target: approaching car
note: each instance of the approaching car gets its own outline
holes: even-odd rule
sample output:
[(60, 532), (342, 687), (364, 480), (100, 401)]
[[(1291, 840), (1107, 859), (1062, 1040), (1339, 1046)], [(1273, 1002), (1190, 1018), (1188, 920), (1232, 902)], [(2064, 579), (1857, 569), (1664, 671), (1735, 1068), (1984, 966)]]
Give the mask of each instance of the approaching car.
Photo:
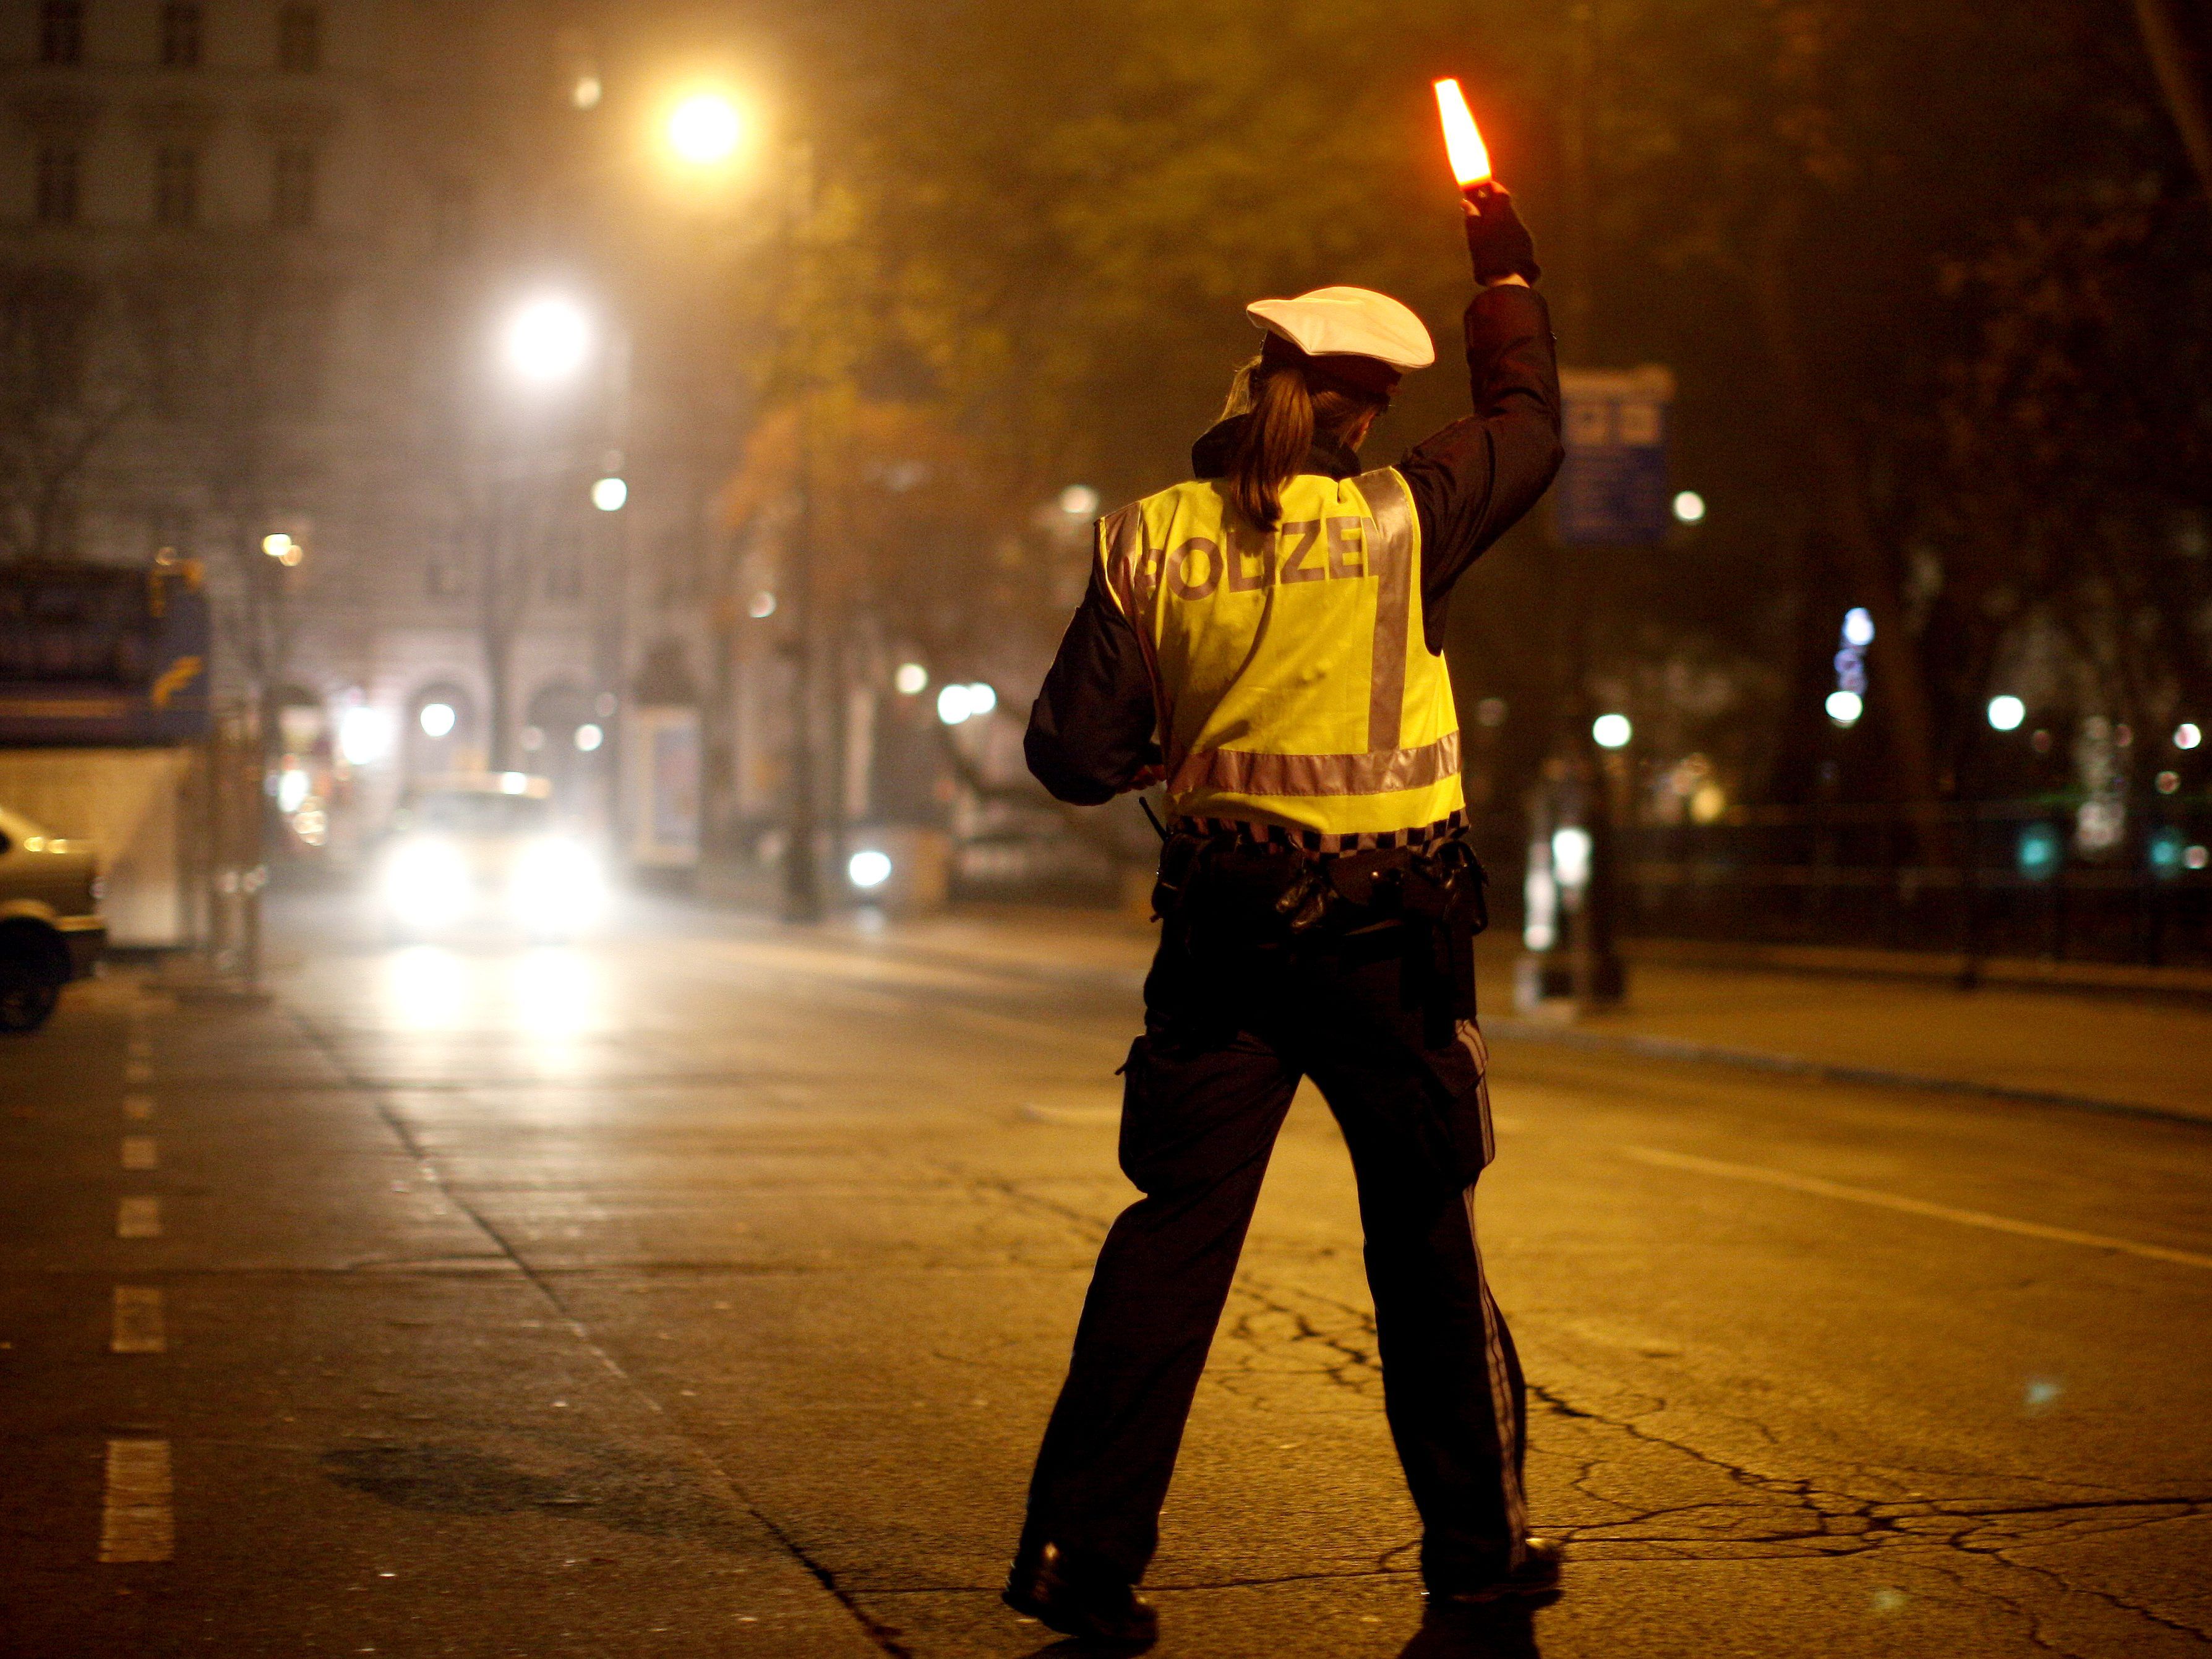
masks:
[(107, 927), (99, 910), (100, 886), (96, 860), (89, 843), (50, 836), (38, 824), (0, 808), (0, 1033), (36, 1030), (50, 1017), (66, 983), (89, 975), (106, 948)]
[(593, 852), (556, 823), (547, 781), (515, 773), (438, 780), (418, 787), (400, 807), (382, 860), (380, 898), (390, 932), (408, 939), (483, 928), (518, 930), (540, 939), (569, 937), (598, 918), (607, 897), (605, 871)]

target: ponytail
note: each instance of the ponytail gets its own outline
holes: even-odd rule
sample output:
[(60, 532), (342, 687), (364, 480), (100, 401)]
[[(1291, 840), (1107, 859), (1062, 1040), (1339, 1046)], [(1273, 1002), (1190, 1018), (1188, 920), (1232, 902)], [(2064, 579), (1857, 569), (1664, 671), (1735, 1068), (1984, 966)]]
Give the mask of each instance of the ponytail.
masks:
[(1230, 502), (1242, 518), (1262, 532), (1274, 531), (1281, 517), (1280, 493), (1285, 483), (1303, 471), (1317, 434), (1334, 440), (1350, 430), (1360, 418), (1388, 408), (1389, 396), (1346, 383), (1279, 337), (1270, 336), (1261, 355), (1238, 368), (1223, 417), (1246, 416), (1229, 460), (1224, 483)]
[(1251, 411), (1238, 438), (1227, 470), (1226, 486), (1231, 501), (1243, 517), (1264, 532), (1274, 530), (1281, 515), (1280, 492), (1283, 485), (1300, 471), (1312, 444), (1315, 429), (1315, 399), (1302, 369), (1295, 364), (1255, 368)]

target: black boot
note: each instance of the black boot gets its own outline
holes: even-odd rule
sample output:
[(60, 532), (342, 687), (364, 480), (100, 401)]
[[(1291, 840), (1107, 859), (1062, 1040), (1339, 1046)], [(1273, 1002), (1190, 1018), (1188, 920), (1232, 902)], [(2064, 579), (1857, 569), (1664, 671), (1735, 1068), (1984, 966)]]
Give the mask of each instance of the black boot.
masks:
[(1071, 1559), (1052, 1543), (1018, 1553), (1001, 1597), (1011, 1608), (1036, 1618), (1055, 1632), (1134, 1652), (1151, 1647), (1157, 1639), (1157, 1618), (1152, 1607), (1136, 1594), (1133, 1583), (1109, 1567)]
[(1511, 1597), (1547, 1596), (1557, 1590), (1560, 1582), (1563, 1548), (1557, 1541), (1530, 1536), (1522, 1540), (1522, 1560), (1518, 1566), (1487, 1573), (1475, 1571), (1425, 1575), (1428, 1594), (1435, 1600), (1462, 1604), (1480, 1604)]

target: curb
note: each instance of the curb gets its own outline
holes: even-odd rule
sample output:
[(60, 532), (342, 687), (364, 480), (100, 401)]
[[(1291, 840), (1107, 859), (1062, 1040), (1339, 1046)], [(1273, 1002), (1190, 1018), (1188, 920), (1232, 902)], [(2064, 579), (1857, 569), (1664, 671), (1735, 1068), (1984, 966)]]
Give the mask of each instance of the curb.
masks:
[(1710, 1064), (1832, 1082), (1966, 1095), (2026, 1104), (2051, 1106), (2212, 1128), (2212, 1108), (2200, 1114), (2185, 1109), (1881, 1068), (1833, 1064), (1788, 1055), (1637, 1034), (1594, 1032), (1517, 1018), (1492, 1018), (1483, 1020), (1484, 1035), (1538, 1042), (1589, 1053), (1620, 1054), (1678, 1061)]

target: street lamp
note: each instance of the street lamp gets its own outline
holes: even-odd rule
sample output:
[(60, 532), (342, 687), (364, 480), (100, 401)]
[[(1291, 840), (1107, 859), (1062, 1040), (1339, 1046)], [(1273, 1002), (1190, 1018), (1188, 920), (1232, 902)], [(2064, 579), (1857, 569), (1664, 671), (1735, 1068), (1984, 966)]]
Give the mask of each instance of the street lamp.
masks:
[(592, 345), (591, 321), (581, 307), (573, 301), (560, 295), (543, 295), (526, 302), (511, 315), (501, 335), (501, 348), (507, 368), (520, 380), (538, 386), (550, 386), (570, 379), (582, 368)]
[(744, 121), (736, 104), (724, 94), (702, 92), (684, 99), (673, 109), (667, 120), (666, 137), (671, 149), (684, 161), (696, 167), (714, 167), (727, 161), (735, 154), (743, 136)]

